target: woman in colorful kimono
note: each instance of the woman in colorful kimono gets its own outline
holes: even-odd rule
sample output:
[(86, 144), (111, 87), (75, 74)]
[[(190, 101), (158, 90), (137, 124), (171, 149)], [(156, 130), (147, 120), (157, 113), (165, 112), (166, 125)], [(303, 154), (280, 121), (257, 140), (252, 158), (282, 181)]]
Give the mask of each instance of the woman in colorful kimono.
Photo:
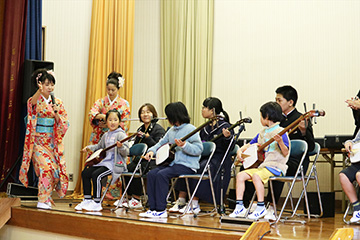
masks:
[(27, 125), (23, 156), (23, 161), (21, 166), (19, 179), (27, 188), (28, 184), (27, 174), (31, 159), (33, 162), (35, 172), (39, 179), (38, 188), (38, 201), (37, 208), (51, 209), (52, 200), (51, 195), (54, 188), (60, 197), (64, 197), (66, 193), (68, 185), (68, 178), (66, 174), (66, 168), (64, 156), (64, 149), (63, 138), (69, 126), (69, 122), (62, 101), (50, 94), (54, 91), (55, 79), (54, 74), (44, 69), (37, 69), (32, 76), (32, 80), (38, 88), (34, 95), (30, 97), (27, 103)]
[[(127, 100), (121, 98), (118, 94), (119, 89), (124, 85), (125, 80), (120, 73), (113, 72), (108, 75), (106, 83), (107, 96), (97, 100), (94, 104), (90, 110), (89, 114), (88, 114), (91, 126), (93, 130), (91, 134), (90, 139), (89, 145), (93, 145), (98, 144), (103, 134), (109, 130), (106, 125), (106, 121), (105, 120), (106, 114), (109, 110), (116, 109), (118, 110), (121, 116), (121, 121), (128, 119), (130, 115), (130, 106)], [(120, 186), (116, 186), (119, 184), (115, 184), (110, 187), (107, 196), (109, 198), (119, 197), (120, 193)], [(126, 133), (129, 128), (129, 122), (121, 122), (120, 126)]]

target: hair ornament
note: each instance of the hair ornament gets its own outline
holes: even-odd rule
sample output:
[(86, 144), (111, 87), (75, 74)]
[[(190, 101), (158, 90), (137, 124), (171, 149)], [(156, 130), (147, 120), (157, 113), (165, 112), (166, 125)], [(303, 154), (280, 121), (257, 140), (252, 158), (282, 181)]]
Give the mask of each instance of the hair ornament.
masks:
[(40, 81), (39, 80), (42, 75), (42, 73), (38, 73), (37, 78), (36, 76), (36, 81)]
[(119, 82), (119, 88), (123, 87), (125, 80), (124, 78), (119, 76), (118, 78)]
[(53, 70), (48, 70), (47, 73), (51, 75), (55, 78), (55, 74)]

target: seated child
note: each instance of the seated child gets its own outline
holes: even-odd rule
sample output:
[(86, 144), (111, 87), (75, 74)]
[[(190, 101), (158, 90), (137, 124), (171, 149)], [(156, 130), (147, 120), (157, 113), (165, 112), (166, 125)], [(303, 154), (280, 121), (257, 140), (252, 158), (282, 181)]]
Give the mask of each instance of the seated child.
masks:
[[(86, 146), (81, 152), (94, 151), (105, 148), (116, 143), (117, 148), (109, 149), (106, 153), (106, 157), (99, 163), (92, 166), (86, 166), (82, 172), (82, 177), (84, 192), (84, 200), (74, 208), (75, 210), (98, 211), (102, 211), (101, 201), (101, 179), (106, 176), (112, 173), (114, 167), (115, 153), (117, 164), (122, 164), (125, 172), (126, 170), (126, 158), (129, 153), (129, 147), (128, 142), (120, 143), (119, 141), (127, 137), (127, 136), (120, 126), (121, 118), (119, 111), (114, 109), (107, 112), (106, 117), (106, 123), (109, 131), (104, 134), (98, 144)], [(93, 190), (93, 196), (91, 196), (91, 190)]]
[(284, 129), (278, 125), (283, 116), (281, 108), (279, 104), (275, 102), (267, 102), (260, 108), (261, 118), (261, 123), (265, 128), (252, 139), (250, 143), (243, 146), (237, 151), (237, 157), (240, 161), (244, 161), (242, 155), (245, 150), (252, 144), (262, 145), (273, 137), (275, 141), (273, 142), (264, 149), (264, 161), (256, 168), (247, 169), (238, 173), (236, 179), (236, 206), (233, 212), (228, 216), (233, 217), (243, 217), (246, 211), (246, 210), (243, 204), (243, 198), (245, 186), (245, 181), (250, 180), (252, 181), (256, 190), (258, 202), (255, 211), (248, 216), (249, 219), (256, 220), (266, 215), (266, 209), (264, 203), (264, 184), (266, 184), (271, 176), (276, 176), (285, 175), (287, 168), (286, 162), (287, 162), (290, 152), (290, 142), (287, 132), (281, 136), (277, 134)]
[[(355, 188), (353, 184), (354, 181), (357, 181), (359, 185), (360, 183), (360, 162), (356, 162), (358, 163), (353, 163), (348, 167), (340, 172), (339, 177), (342, 188), (352, 204), (353, 208), (353, 216), (350, 220), (351, 223), (354, 223), (360, 221), (360, 205)], [(347, 152), (351, 152), (354, 144), (359, 142), (360, 140), (360, 129), (353, 140), (349, 140), (345, 142), (345, 148)]]

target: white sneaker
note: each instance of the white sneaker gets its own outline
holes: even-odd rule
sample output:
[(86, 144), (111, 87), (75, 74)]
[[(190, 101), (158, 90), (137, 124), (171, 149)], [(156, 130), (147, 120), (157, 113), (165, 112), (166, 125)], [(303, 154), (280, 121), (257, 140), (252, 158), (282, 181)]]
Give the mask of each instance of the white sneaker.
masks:
[(90, 211), (101, 211), (103, 209), (100, 202), (98, 203), (94, 202), (96, 201), (91, 200), (90, 203), (89, 203), (82, 207), (83, 210)]
[(129, 202), (129, 207), (133, 209), (143, 208), (141, 201), (137, 200), (134, 198), (132, 198)]
[(258, 207), (255, 211), (248, 216), (248, 219), (254, 220), (258, 220), (260, 218), (265, 216), (267, 212), (266, 208), (264, 207)]
[(37, 204), (37, 208), (44, 209), (51, 209), (51, 205), (50, 205), (47, 203), (38, 202)]
[(167, 211), (165, 210), (163, 211), (153, 211), (151, 216), (149, 217), (152, 218), (167, 218), (168, 216)]
[(267, 210), (267, 212), (265, 216), (264, 215), (264, 219), (269, 220), (275, 221), (276, 219), (274, 210), (273, 206), (269, 206)]
[(128, 207), (127, 202), (128, 201), (124, 198), (122, 202), (120, 204), (120, 199), (116, 200), (113, 204), (115, 206), (124, 207)]
[[(201, 210), (199, 205), (194, 207), (191, 209), (191, 205), (190, 205), (186, 213), (187, 214), (191, 213), (198, 214), (199, 214)], [(181, 213), (184, 213), (186, 208), (187, 207), (184, 207), (178, 211)]]
[(234, 213), (232, 213), (228, 216), (234, 218), (241, 217), (239, 218), (244, 218), (247, 210), (243, 205), (239, 208), (235, 208), (233, 212)]
[(354, 223), (360, 221), (360, 210), (358, 211), (354, 211), (353, 216), (350, 220), (351, 223)]
[(156, 212), (154, 211), (149, 210), (145, 212), (139, 214), (139, 217), (152, 217), (153, 212)]
[(75, 205), (75, 210), (78, 211), (84, 210), (83, 209), (84, 207), (92, 201), (93, 200), (88, 199), (84, 199), (83, 201), (76, 206)]
[(179, 198), (175, 203), (175, 205), (169, 209), (169, 212), (175, 213), (180, 211), (182, 208), (186, 206), (186, 204), (182, 202), (180, 202)]

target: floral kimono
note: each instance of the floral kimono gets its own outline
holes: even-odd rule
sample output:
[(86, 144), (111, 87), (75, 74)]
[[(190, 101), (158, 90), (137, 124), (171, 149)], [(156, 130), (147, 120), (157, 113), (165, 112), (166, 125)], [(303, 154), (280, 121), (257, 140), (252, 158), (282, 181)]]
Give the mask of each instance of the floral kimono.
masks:
[(28, 113), (27, 118), (27, 124), (22, 163), (19, 176), (20, 181), (27, 187), (28, 183), (27, 173), (29, 168), (30, 162), (32, 159), (36, 175), (39, 177), (38, 190), (38, 201), (43, 203), (51, 201), (51, 195), (54, 188), (60, 197), (64, 197), (68, 187), (68, 177), (66, 173), (66, 166), (64, 156), (64, 147), (63, 138), (69, 126), (69, 122), (67, 118), (67, 114), (60, 99), (55, 100), (60, 108), (58, 113), (60, 117), (58, 124), (55, 119), (55, 115), (50, 104), (50, 95), (47, 101), (41, 94), (35, 106), (31, 104), (31, 97), (28, 101), (27, 106)]
[[(108, 128), (103, 128), (99, 127), (98, 122), (95, 118), (98, 114), (106, 114), (109, 110), (116, 109), (120, 112), (121, 120), (129, 119), (130, 113), (130, 106), (128, 101), (118, 96), (111, 102), (108, 96), (97, 100), (94, 104), (89, 113), (89, 117), (90, 123), (93, 129), (90, 138), (90, 145), (98, 144), (100, 140), (104, 133), (108, 131)], [(107, 197), (111, 199), (120, 195), (121, 183), (118, 181), (109, 187)], [(127, 134), (129, 127), (129, 122), (121, 122), (120, 126)]]
[[(94, 104), (89, 113), (89, 118), (91, 126), (93, 129), (90, 139), (90, 145), (92, 145), (97, 144), (100, 140), (102, 136), (108, 129), (109, 128), (103, 128), (99, 127), (98, 122), (95, 118), (98, 114), (106, 114), (109, 110), (116, 109), (120, 112), (121, 117), (122, 121), (124, 119), (128, 119), (130, 115), (130, 106), (128, 102), (124, 99), (120, 97), (119, 96), (111, 102), (108, 96), (105, 97), (97, 100)], [(126, 132), (128, 132), (129, 122), (121, 122), (120, 127)]]

